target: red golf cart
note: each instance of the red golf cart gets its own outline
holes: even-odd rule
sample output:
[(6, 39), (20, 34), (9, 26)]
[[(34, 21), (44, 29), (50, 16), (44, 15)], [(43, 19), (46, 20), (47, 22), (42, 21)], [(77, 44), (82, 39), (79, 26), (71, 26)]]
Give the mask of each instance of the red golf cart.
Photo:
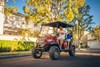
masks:
[[(68, 52), (70, 56), (75, 56), (75, 46), (72, 41), (73, 41), (73, 39), (70, 43), (70, 46), (67, 46), (66, 42), (67, 44), (66, 37), (65, 40), (63, 42), (62, 46), (62, 50), (60, 50), (60, 46), (58, 40), (57, 41), (58, 34), (58, 30), (59, 26), (62, 26), (64, 28), (70, 28), (68, 27), (72, 28), (73, 26), (73, 25), (58, 21), (56, 22), (55, 22), (44, 24), (42, 25), (41, 32), (44, 32), (42, 30), (43, 26), (47, 26), (56, 28), (56, 32), (55, 35), (49, 35), (51, 34), (47, 35), (46, 33), (46, 36), (41, 37), (37, 38), (36, 45), (36, 46), (37, 47), (33, 48), (32, 53), (33, 58), (34, 58), (38, 59), (42, 56), (43, 52), (48, 52), (50, 57), (52, 60), (56, 60), (59, 59), (60, 53), (61, 52)], [(65, 49), (68, 47), (69, 47), (69, 49)]]

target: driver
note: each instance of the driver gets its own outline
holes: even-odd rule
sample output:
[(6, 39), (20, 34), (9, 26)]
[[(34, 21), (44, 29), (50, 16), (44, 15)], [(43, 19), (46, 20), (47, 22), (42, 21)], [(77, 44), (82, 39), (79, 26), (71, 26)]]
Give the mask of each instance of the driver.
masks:
[(58, 41), (59, 39), (58, 43), (60, 40), (60, 48), (62, 51), (62, 46), (63, 42), (65, 39), (65, 35), (66, 31), (64, 30), (62, 26), (59, 26), (59, 33), (58, 31), (59, 34)]

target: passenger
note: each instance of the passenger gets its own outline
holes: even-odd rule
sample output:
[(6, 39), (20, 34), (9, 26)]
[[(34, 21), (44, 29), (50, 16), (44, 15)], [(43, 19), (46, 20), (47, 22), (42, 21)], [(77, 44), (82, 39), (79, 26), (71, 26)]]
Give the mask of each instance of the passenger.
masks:
[(71, 41), (71, 40), (73, 36), (72, 35), (72, 31), (70, 29), (67, 34), (67, 42), (68, 42), (67, 46), (68, 44), (67, 48), (69, 49), (69, 48)]
[(58, 31), (59, 34), (58, 41), (59, 39), (58, 43), (60, 40), (60, 48), (62, 51), (62, 45), (65, 38), (65, 34), (66, 32), (61, 25), (60, 27), (59, 25), (59, 33)]

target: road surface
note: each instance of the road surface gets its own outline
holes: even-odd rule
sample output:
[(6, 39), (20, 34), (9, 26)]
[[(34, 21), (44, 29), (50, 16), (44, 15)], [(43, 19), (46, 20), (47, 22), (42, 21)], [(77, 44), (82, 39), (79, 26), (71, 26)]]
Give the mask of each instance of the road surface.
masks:
[(61, 55), (60, 59), (55, 61), (50, 59), (48, 54), (44, 55), (39, 59), (35, 59), (31, 57), (33, 56), (19, 57), (15, 58), (1, 59), (0, 62), (0, 67), (100, 67), (100, 53), (95, 51), (96, 52), (91, 52), (87, 51), (89, 52), (77, 52), (76, 56), (74, 57), (67, 56), (69, 55), (66, 53), (61, 53)]

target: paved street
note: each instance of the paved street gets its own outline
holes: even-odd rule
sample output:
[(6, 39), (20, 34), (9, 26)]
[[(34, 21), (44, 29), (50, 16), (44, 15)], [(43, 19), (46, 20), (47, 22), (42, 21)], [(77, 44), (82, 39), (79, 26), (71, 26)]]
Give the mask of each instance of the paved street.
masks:
[(42, 59), (34, 59), (30, 56), (22, 57), (13, 58), (5, 59), (1, 59), (0, 62), (0, 67), (100, 67), (100, 53), (96, 51), (90, 52), (92, 51), (88, 52), (90, 51), (87, 51), (83, 52), (77, 52), (76, 56), (74, 57), (67, 56), (69, 55), (65, 53), (62, 53), (60, 59), (55, 61), (50, 59), (48, 55), (44, 55), (40, 58)]

